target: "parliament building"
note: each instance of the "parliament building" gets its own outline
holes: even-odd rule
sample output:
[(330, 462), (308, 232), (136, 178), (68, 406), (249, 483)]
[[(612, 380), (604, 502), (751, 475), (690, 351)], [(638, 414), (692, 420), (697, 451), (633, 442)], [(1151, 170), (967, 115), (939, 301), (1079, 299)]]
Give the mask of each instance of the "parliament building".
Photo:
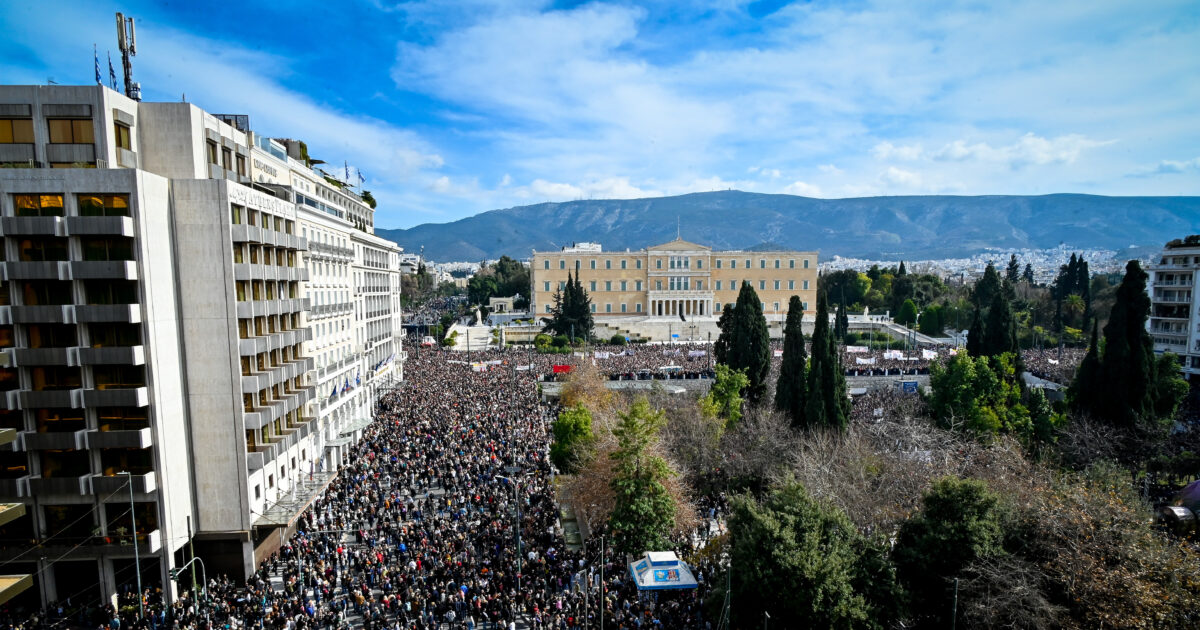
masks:
[(725, 307), (735, 304), (741, 284), (747, 281), (756, 291), (769, 320), (781, 320), (786, 314), (790, 296), (798, 295), (810, 317), (815, 309), (817, 281), (817, 251), (714, 251), (708, 247), (677, 238), (670, 242), (636, 251), (604, 252), (599, 244), (583, 243), (552, 252), (533, 252), (531, 267), (531, 311), (545, 318), (553, 307), (555, 294), (565, 286), (568, 275), (576, 270), (589, 297), (598, 322), (609, 317), (716, 319)]

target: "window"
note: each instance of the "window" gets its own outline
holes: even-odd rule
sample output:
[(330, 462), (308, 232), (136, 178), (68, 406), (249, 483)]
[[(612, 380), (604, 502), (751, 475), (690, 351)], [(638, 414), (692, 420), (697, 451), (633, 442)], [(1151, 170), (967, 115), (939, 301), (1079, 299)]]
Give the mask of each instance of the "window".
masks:
[(780, 261), (779, 259), (775, 259), (774, 262), (774, 268), (779, 269), (781, 265)]
[(32, 119), (0, 119), (0, 143), (34, 143)]
[(766, 259), (760, 259), (760, 267), (761, 269), (765, 269), (766, 267)]
[(621, 313), (626, 313), (627, 311), (627, 304), (623, 303), (620, 305), (620, 309)]
[(51, 119), (47, 121), (50, 139), (50, 143), (89, 144), (94, 142), (93, 123), (91, 119)]
[(808, 280), (804, 280), (803, 283), (803, 290), (809, 290), (809, 282)]
[(729, 268), (732, 269), (736, 269), (737, 267), (736, 260), (732, 258), (729, 262)]
[(775, 280), (774, 283), (774, 290), (779, 290), (780, 288), (781, 283), (779, 280)]
[(643, 285), (641, 280), (637, 280), (636, 282), (635, 280), (635, 290), (639, 292), (643, 290)]
[(722, 263), (721, 259), (716, 259), (715, 264), (717, 269), (721, 269), (722, 267)]
[(750, 259), (746, 259), (745, 262), (745, 268), (749, 269), (752, 267)]
[(739, 286), (737, 280), (730, 280), (729, 283), (729, 290), (737, 290)]
[(63, 194), (18, 194), (13, 197), (15, 216), (64, 216), (63, 205)]
[(702, 281), (698, 280), (697, 279), (694, 283), (693, 289), (696, 290), (702, 290)]
[(243, 207), (236, 205), (231, 205), (231, 214), (232, 224), (238, 225), (242, 223), (242, 217)]
[(605, 263), (605, 269), (611, 269), (611, 260), (606, 260)]
[(126, 237), (81, 237), (81, 244), (84, 261), (127, 261), (134, 260), (133, 247), (133, 239)]
[(635, 306), (635, 312), (637, 313), (641, 313), (642, 311), (642, 304), (640, 303), (636, 303)]
[(660, 259), (656, 259), (656, 268), (658, 269), (662, 269), (662, 260)]
[(718, 301), (714, 303), (714, 310), (715, 312), (719, 312), (722, 310), (722, 306), (720, 302)]
[(809, 264), (809, 259), (803, 259), (803, 268), (808, 269), (810, 265)]
[(588, 289), (592, 292), (595, 292), (597, 283), (593, 280), (594, 281), (590, 281), (590, 289)]
[(789, 269), (794, 269), (795, 267), (795, 261), (794, 259), (790, 259), (789, 262)]
[(591, 260), (590, 263), (590, 268), (593, 270), (597, 269), (596, 268), (596, 262), (595, 260)]
[(759, 283), (759, 290), (765, 290), (765, 280), (760, 280)]
[(559, 281), (558, 286), (558, 290), (561, 291), (565, 289), (565, 281)]
[(77, 196), (80, 216), (129, 216), (129, 200), (128, 195), (118, 194), (89, 194)]
[(612, 313), (612, 304), (610, 303), (606, 303), (605, 306), (605, 312), (608, 313)]
[(213, 164), (218, 164), (218, 152), (216, 143), (208, 140), (207, 145), (207, 155), (208, 163)]
[(716, 282), (715, 280), (715, 290), (719, 290), (718, 291), (722, 290), (722, 282), (721, 280), (717, 280)]
[(58, 237), (32, 237), (20, 240), (18, 247), (19, 260), (27, 262), (54, 261), (65, 261), (69, 259), (67, 239)]
[(620, 262), (620, 268), (623, 270), (627, 268), (627, 260), (623, 259)]
[(642, 262), (639, 258), (635, 263), (636, 269), (641, 269), (642, 267)]
[(622, 291), (626, 291), (627, 289), (627, 281), (622, 280), (624, 281), (620, 281), (620, 290)]
[(560, 259), (559, 262), (559, 268), (560, 270), (565, 269), (565, 260)]
[(789, 280), (788, 283), (788, 289), (790, 290), (794, 290), (794, 284), (795, 284), (794, 280)]
[(804, 301), (806, 302), (802, 302), (802, 309), (807, 311), (809, 309), (808, 302)]
[(595, 303), (591, 303), (593, 304), (590, 304), (590, 310), (593, 314), (597, 312), (597, 307)]
[(545, 311), (546, 313), (550, 313), (551, 311), (551, 305), (547, 304), (546, 306), (545, 304)]
[(773, 309), (776, 313), (780, 311), (780, 303), (778, 302), (774, 302), (773, 305)]
[(550, 268), (550, 262), (548, 259), (544, 261), (544, 268), (545, 270), (549, 270)]
[(247, 176), (246, 164), (246, 160), (245, 156), (238, 154), (236, 157), (237, 171), (239, 175), (243, 176)]
[(660, 280), (656, 280), (655, 282), (656, 286), (656, 290), (662, 290), (662, 281)]
[(605, 288), (604, 290), (609, 293), (612, 289), (612, 282), (610, 281), (606, 281), (605, 284)]
[(114, 123), (114, 141), (117, 148), (128, 150), (132, 150), (131, 139), (131, 131), (129, 127), (120, 123)]

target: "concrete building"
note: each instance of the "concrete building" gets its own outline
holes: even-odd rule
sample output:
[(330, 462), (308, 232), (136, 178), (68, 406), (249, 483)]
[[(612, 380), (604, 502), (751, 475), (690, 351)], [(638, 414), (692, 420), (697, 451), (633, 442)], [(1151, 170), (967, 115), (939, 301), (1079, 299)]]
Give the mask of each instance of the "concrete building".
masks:
[[(356, 315), (354, 234), (384, 256), (388, 300), (385, 310), (398, 302), (398, 247), (373, 235), (373, 209), (288, 154), (284, 145), (253, 134), (245, 116), (212, 115), (189, 103), (139, 103), (101, 86), (0, 86), (0, 165), (0, 261), (0, 428), (18, 432), (11, 446), (0, 446), (0, 500), (23, 503), (25, 514), (0, 526), (0, 561), (11, 565), (5, 572), (36, 575), (26, 597), (34, 605), (60, 599), (103, 602), (119, 590), (141, 583), (175, 596), (168, 572), (197, 553), (211, 573), (245, 574), (294, 530), (296, 519), (331, 479), (349, 440), (361, 433), (382, 382), (365, 371), (390, 357), (386, 379), (403, 377), (398, 313)], [(335, 405), (321, 398), (320, 387), (335, 382), (357, 384), (360, 370), (370, 387), (339, 391)], [(354, 343), (357, 329), (373, 331), (376, 346), (366, 351)], [(138, 562), (131, 541), (136, 530)]]
[(1184, 377), (1191, 380), (1200, 372), (1200, 295), (1194, 290), (1200, 278), (1200, 237), (1190, 237), (1184, 240), (1168, 243), (1155, 263), (1148, 265), (1150, 279), (1148, 287), (1152, 306), (1148, 325), (1156, 353), (1170, 352), (1179, 356)]
[(532, 293), (531, 312), (545, 318), (552, 307), (555, 293), (564, 286), (568, 275), (578, 269), (580, 279), (591, 300), (597, 323), (609, 318), (641, 317), (650, 320), (715, 320), (724, 308), (735, 303), (742, 282), (749, 282), (762, 301), (768, 321), (782, 322), (791, 296), (799, 296), (807, 313), (815, 312), (817, 276), (817, 253), (792, 251), (712, 251), (709, 247), (678, 239), (637, 251), (603, 252), (599, 244), (587, 243), (552, 252), (533, 252), (531, 268)]

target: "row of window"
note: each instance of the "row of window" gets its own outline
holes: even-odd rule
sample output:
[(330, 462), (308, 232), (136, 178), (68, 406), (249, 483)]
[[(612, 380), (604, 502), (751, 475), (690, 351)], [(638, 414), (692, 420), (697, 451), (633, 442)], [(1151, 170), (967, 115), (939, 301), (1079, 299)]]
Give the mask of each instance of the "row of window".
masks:
[[(49, 142), (60, 144), (90, 144), (95, 142), (93, 121), (89, 118), (83, 119), (58, 118), (46, 120)], [(33, 123), (32, 119), (25, 118), (17, 119), (0, 119), (0, 143), (9, 144), (14, 143), (29, 144), (34, 143)]]
[[(631, 312), (628, 304), (622, 303), (617, 305), (620, 313), (626, 313)], [(636, 314), (644, 312), (642, 303), (634, 303), (632, 312)], [(604, 313), (614, 313), (613, 304), (607, 302), (604, 306)], [(772, 312), (781, 312), (781, 302), (774, 302), (772, 305)], [(722, 312), (722, 302), (714, 302), (713, 305), (714, 312)], [(591, 313), (598, 313), (598, 305), (592, 302), (591, 307)], [(546, 313), (550, 313), (553, 305), (547, 304), (544, 307)], [(802, 309), (808, 311), (808, 302), (802, 302)], [(764, 312), (768, 311), (766, 302), (761, 305)], [(728, 307), (733, 308), (734, 304), (729, 304)]]
[[(667, 290), (704, 290), (704, 284), (702, 280), (693, 280), (686, 277), (678, 277), (672, 276), (667, 278)], [(629, 291), (629, 281), (615, 281), (621, 291)], [(614, 281), (603, 281), (603, 291), (608, 292), (613, 291)], [(727, 290), (736, 291), (740, 286), (736, 280), (729, 280)], [(783, 280), (773, 280), (773, 290), (784, 290)], [(599, 285), (597, 281), (589, 281), (589, 292), (597, 292)], [(643, 291), (643, 284), (641, 280), (633, 281), (634, 291)], [(796, 290), (796, 281), (789, 279), (786, 283), (786, 290)], [(758, 280), (758, 290), (767, 290), (767, 280)], [(664, 290), (663, 280), (655, 280), (655, 290)], [(714, 290), (721, 291), (724, 285), (723, 280), (716, 280)], [(804, 279), (801, 283), (802, 290), (810, 290), (810, 281)], [(543, 292), (551, 292), (551, 282), (547, 281), (543, 283)], [(565, 281), (558, 281), (557, 290), (565, 290)]]
[[(680, 256), (670, 256), (667, 260), (668, 269), (692, 269), (690, 257)], [(728, 259), (728, 269), (738, 269), (738, 259)], [(768, 258), (759, 258), (759, 269), (768, 269)], [(715, 268), (720, 269), (724, 268), (722, 258), (714, 259)], [(806, 269), (810, 268), (810, 259), (804, 258), (801, 262), (801, 268)], [(782, 269), (782, 259), (773, 259), (773, 268)], [(787, 268), (796, 269), (796, 259), (787, 259)], [(659, 258), (655, 260), (655, 269), (663, 269), (663, 259)], [(607, 258), (604, 262), (604, 269), (612, 270), (612, 260)], [(558, 259), (558, 269), (566, 269), (566, 259)], [(593, 259), (588, 262), (591, 270), (597, 269), (598, 260)], [(752, 259), (748, 258), (744, 260), (744, 268), (748, 269), (752, 268)], [(695, 269), (703, 269), (703, 259), (696, 259), (695, 264)], [(545, 271), (551, 269), (551, 261), (547, 259), (543, 261)], [(627, 269), (627, 259), (619, 260), (620, 269)], [(642, 259), (635, 259), (636, 269), (642, 269)]]
[(219, 165), (225, 170), (236, 171), (240, 176), (248, 176), (246, 156), (239, 153), (235, 154), (229, 147), (220, 146), (215, 142), (210, 140), (206, 142), (208, 163), (214, 165)]
[[(37, 193), (33, 194), (12, 194), (14, 212), (15, 216), (65, 216), (64, 194), (56, 193)], [(76, 194), (79, 216), (130, 216), (129, 196), (122, 194), (89, 194)]]
[(294, 234), (294, 220), (272, 215), (264, 211), (249, 209), (239, 205), (231, 204), (231, 223), (237, 225), (242, 224), (244, 217), (247, 225), (260, 227), (264, 229), (274, 229), (274, 231), (289, 234)]

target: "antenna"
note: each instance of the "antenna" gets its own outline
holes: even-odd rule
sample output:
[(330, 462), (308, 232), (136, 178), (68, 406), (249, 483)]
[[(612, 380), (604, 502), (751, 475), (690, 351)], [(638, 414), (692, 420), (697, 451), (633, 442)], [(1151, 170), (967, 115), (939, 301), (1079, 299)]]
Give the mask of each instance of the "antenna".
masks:
[(122, 13), (116, 12), (116, 22), (118, 38), (118, 46), (121, 52), (126, 96), (136, 101), (141, 101), (140, 84), (133, 82), (131, 57), (136, 56), (136, 37), (134, 19), (125, 17)]
[(677, 215), (677, 240), (681, 240), (681, 224), (679, 215)]

